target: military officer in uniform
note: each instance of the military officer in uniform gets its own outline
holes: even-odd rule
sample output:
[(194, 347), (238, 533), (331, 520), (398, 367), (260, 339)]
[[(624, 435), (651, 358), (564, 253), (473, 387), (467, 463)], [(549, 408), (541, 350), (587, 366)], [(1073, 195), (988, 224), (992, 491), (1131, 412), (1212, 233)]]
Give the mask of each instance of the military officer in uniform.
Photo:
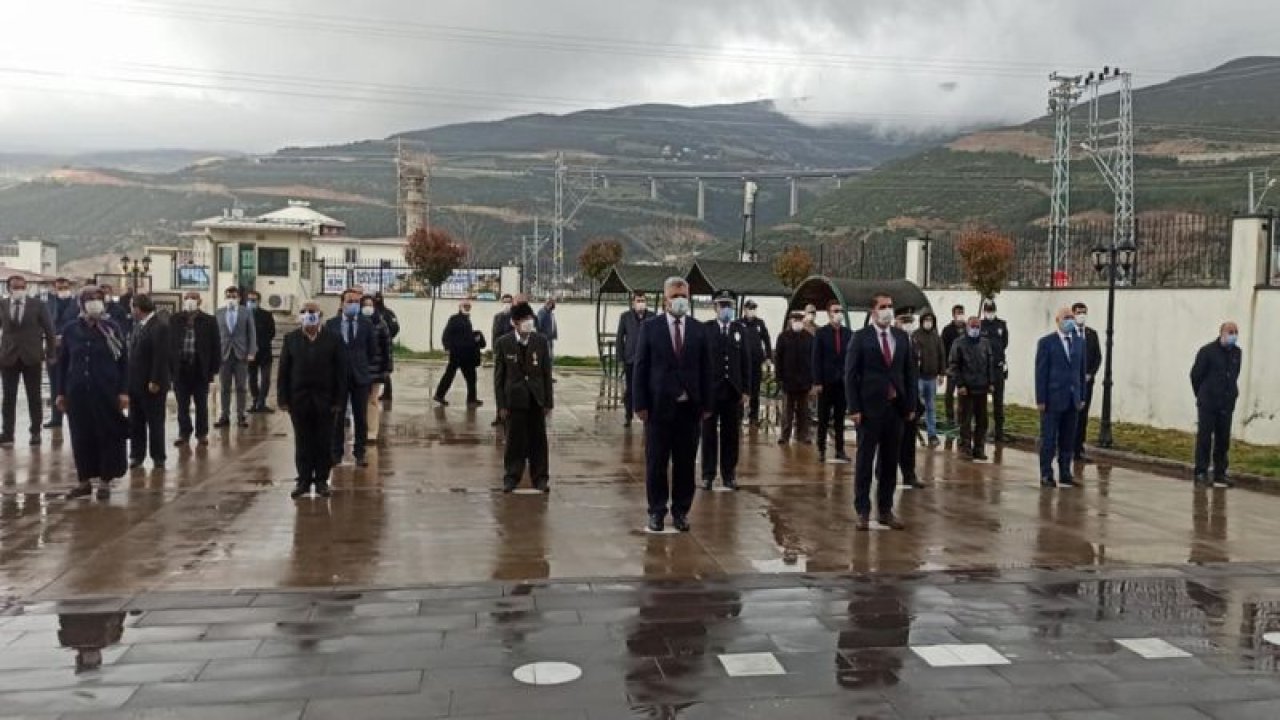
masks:
[(735, 298), (730, 291), (724, 290), (716, 294), (714, 300), (717, 317), (704, 323), (711, 342), (712, 367), (714, 380), (712, 386), (713, 412), (703, 421), (701, 446), (703, 489), (711, 490), (719, 468), (719, 474), (725, 487), (732, 490), (737, 488), (736, 475), (743, 408), (749, 399), (751, 351), (749, 347), (750, 330), (734, 317)]
[(546, 417), (553, 410), (552, 369), (548, 340), (535, 331), (535, 313), (528, 303), (522, 302), (513, 306), (510, 318), (515, 330), (499, 337), (494, 349), (494, 371), (495, 393), (500, 418), (504, 421), (506, 432), (503, 487), (504, 492), (512, 492), (519, 483), (528, 463), (532, 484), (544, 493), (549, 491), (549, 468)]
[(750, 356), (750, 386), (749, 421), (753, 426), (759, 424), (759, 400), (765, 362), (772, 358), (771, 340), (767, 327), (762, 319), (757, 316), (757, 303), (753, 300), (747, 300), (744, 305), (744, 316), (741, 322), (750, 333), (748, 345)]

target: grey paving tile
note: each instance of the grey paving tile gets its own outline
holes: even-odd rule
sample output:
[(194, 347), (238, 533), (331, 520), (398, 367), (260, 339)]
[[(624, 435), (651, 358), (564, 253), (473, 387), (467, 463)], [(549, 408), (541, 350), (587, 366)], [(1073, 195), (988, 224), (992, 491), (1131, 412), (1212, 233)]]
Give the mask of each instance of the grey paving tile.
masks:
[(0, 692), (9, 692), (66, 688), (79, 689), (110, 685), (133, 685), (158, 682), (178, 682), (194, 680), (205, 665), (202, 661), (187, 662), (105, 665), (96, 671), (77, 673), (71, 667), (52, 669), (14, 671), (0, 673)]
[(1098, 663), (1084, 662), (1072, 662), (1056, 663), (1046, 662), (1044, 663), (1023, 663), (993, 668), (994, 671), (1015, 686), (1077, 684), (1115, 682), (1122, 679)]
[(329, 638), (288, 640), (282, 639), (270, 639), (263, 642), (258, 657), (273, 657), (293, 655), (344, 653), (372, 653), (402, 650), (428, 650), (441, 648), (444, 634), (439, 632), (377, 635), (350, 635)]
[(70, 689), (11, 692), (0, 693), (0, 711), (11, 714), (86, 713), (112, 710), (121, 706), (133, 696), (137, 690), (137, 686), (122, 685), (96, 687), (88, 689)]
[(141, 628), (168, 625), (207, 625), (223, 623), (246, 623), (291, 621), (295, 622), (307, 620), (312, 611), (311, 607), (289, 607), (285, 608), (267, 607), (233, 607), (229, 608), (178, 610), (155, 610), (146, 612), (137, 624)]
[(1211, 720), (1209, 716), (1190, 706), (1185, 705), (1177, 706), (1166, 706), (1114, 709), (1092, 711), (1070, 712), (1057, 713), (1053, 715), (1054, 720)]
[(1254, 701), (1223, 703), (1198, 703), (1198, 707), (1215, 720), (1275, 720), (1280, 717), (1280, 700), (1258, 700)]
[(1101, 708), (1102, 704), (1074, 687), (1062, 686), (1011, 687), (997, 692), (985, 688), (946, 689), (917, 692), (906, 686), (898, 686), (884, 692), (897, 711), (910, 717), (926, 716), (1014, 714), (1018, 713)]
[(201, 592), (161, 593), (148, 593), (133, 598), (126, 606), (126, 610), (198, 609), (205, 608), (228, 608), (245, 607), (251, 604), (257, 596), (249, 593)]
[(415, 671), (297, 678), (276, 678), (257, 680), (204, 681), (189, 683), (164, 683), (143, 686), (128, 703), (134, 707), (187, 705), (361, 696), (388, 695), (415, 693), (420, 689), (422, 673)]
[[(183, 706), (171, 707), (136, 708), (93, 714), (93, 720), (298, 720), (302, 715), (305, 705), (305, 701), (292, 701)], [(89, 720), (82, 715), (67, 715), (60, 720)]]
[[(0, 671), (47, 668), (75, 668), (75, 652), (67, 649), (29, 649), (23, 650), (7, 649), (0, 653)], [(104, 649), (102, 653), (104, 666), (118, 661), (130, 648), (123, 646), (112, 646)]]
[(1280, 698), (1280, 680), (1268, 677), (1245, 676), (1208, 678), (1192, 683), (1177, 680), (1165, 681), (1132, 681), (1081, 686), (1081, 690), (1107, 707), (1136, 707), (1175, 704), (1200, 704), (1244, 700)]
[(372, 698), (341, 698), (312, 700), (308, 704), (302, 720), (351, 720), (356, 717), (362, 720), (417, 720), (421, 718), (440, 718), (450, 715), (451, 693), (447, 691), (427, 691), (421, 693)]
[(328, 656), (290, 656), (279, 658), (240, 658), (209, 661), (199, 674), (199, 680), (231, 680), (242, 679), (251, 680), (284, 677), (307, 677), (324, 674), (328, 660)]
[(120, 659), (121, 663), (147, 663), (188, 660), (206, 660), (224, 658), (245, 658), (252, 657), (262, 643), (258, 640), (232, 640), (228, 641), (206, 641), (165, 643), (130, 646)]
[(429, 678), (432, 670), (442, 668), (457, 669), (501, 665), (513, 662), (514, 654), (507, 648), (477, 648), (461, 651), (435, 650), (413, 650), (379, 653), (349, 653), (326, 655), (326, 672), (334, 674), (423, 669), (427, 670)]

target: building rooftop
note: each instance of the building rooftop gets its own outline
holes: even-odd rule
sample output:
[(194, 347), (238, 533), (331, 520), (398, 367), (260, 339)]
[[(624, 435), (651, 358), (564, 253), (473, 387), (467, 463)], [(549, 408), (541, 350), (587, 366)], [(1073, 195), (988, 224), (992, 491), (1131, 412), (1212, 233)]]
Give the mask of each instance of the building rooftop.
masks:
[(313, 210), (307, 201), (290, 200), (288, 207), (255, 217), (246, 217), (241, 210), (224, 210), (223, 215), (196, 221), (193, 226), (204, 229), (213, 228), (256, 230), (270, 227), (308, 230), (313, 234), (319, 235), (321, 228), (335, 228), (345, 230), (346, 226), (343, 222)]

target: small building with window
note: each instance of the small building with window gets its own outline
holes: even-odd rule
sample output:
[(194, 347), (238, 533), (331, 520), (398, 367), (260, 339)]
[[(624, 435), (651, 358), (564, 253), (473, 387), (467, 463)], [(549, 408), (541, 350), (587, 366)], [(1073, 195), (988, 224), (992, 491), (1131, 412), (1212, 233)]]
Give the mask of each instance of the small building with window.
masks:
[[(175, 290), (198, 289), (205, 293), (206, 308), (215, 306), (228, 286), (237, 286), (244, 292), (252, 288), (262, 295), (264, 307), (279, 312), (293, 312), (300, 304), (323, 290), (316, 272), (317, 245), (347, 237), (346, 224), (316, 211), (306, 201), (290, 200), (286, 208), (256, 217), (248, 217), (240, 210), (226, 210), (221, 216), (198, 221), (193, 225), (204, 232), (194, 240), (190, 259), (186, 262), (179, 261), (174, 263)], [(203, 272), (193, 259), (197, 257), (205, 260)], [(198, 287), (202, 280), (208, 287)]]

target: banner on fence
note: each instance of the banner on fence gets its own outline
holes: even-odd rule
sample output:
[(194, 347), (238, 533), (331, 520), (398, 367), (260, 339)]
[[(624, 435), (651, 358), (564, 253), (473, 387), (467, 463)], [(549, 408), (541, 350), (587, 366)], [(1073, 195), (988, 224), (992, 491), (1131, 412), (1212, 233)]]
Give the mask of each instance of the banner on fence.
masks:
[[(427, 289), (415, 277), (412, 269), (401, 267), (325, 267), (323, 275), (322, 294), (340, 294), (349, 287), (360, 287), (367, 293), (379, 292), (389, 296), (427, 296)], [(459, 299), (470, 296), (485, 300), (496, 300), (501, 293), (501, 271), (497, 269), (469, 269), (456, 271), (441, 285), (439, 297), (446, 299)]]

